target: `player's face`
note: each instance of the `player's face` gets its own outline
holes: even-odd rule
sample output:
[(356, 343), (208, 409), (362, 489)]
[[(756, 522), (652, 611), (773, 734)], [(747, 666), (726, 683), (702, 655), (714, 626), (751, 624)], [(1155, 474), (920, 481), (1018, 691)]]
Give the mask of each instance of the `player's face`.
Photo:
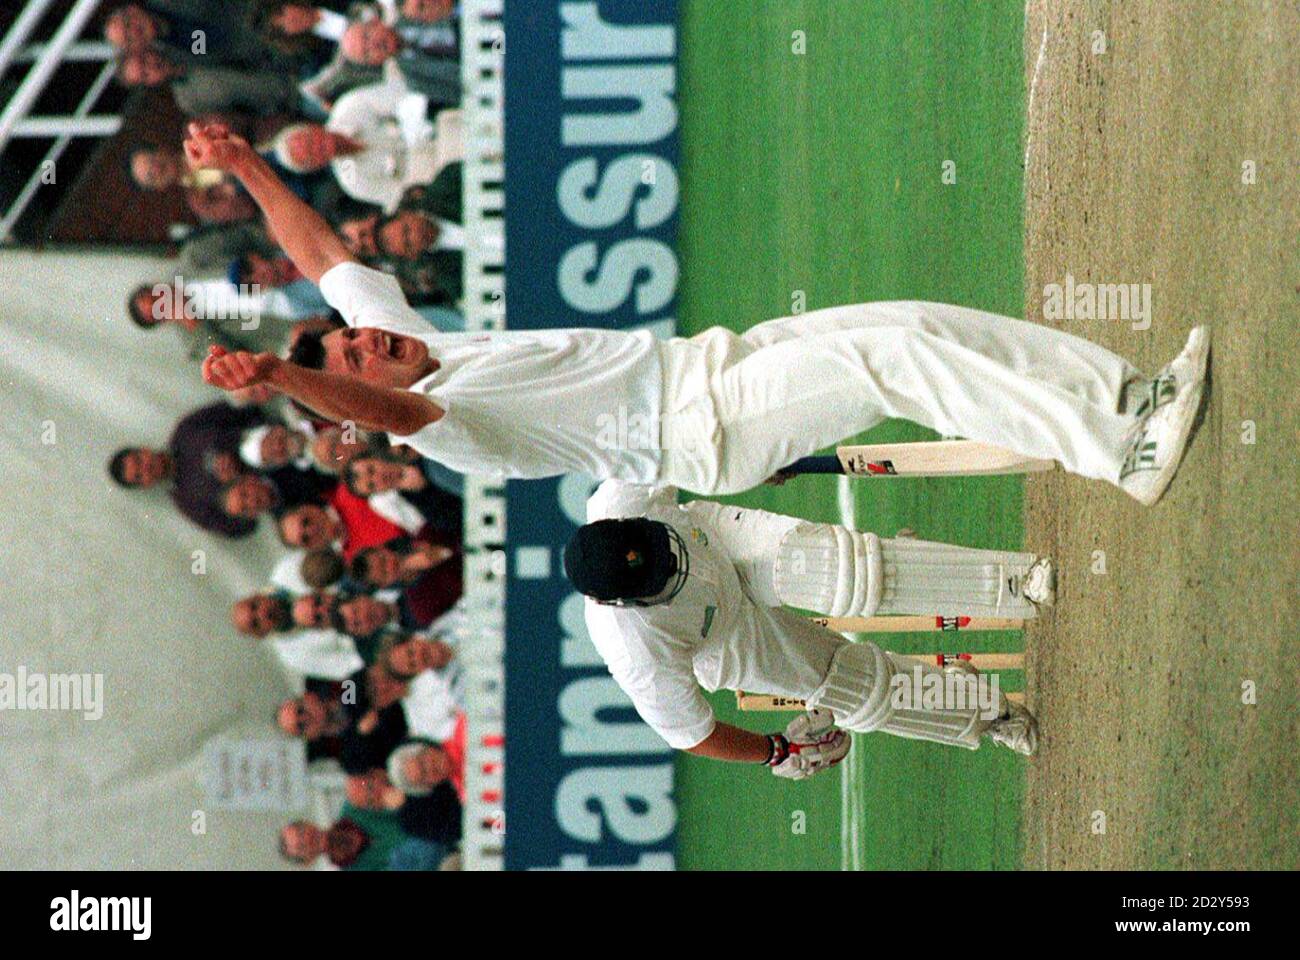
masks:
[(287, 825), (281, 831), (281, 845), (288, 856), (302, 863), (309, 863), (316, 858), (325, 850), (326, 833), (314, 824), (300, 822)]
[(291, 511), (281, 519), (281, 532), (287, 545), (308, 550), (319, 549), (328, 545), (334, 537), (334, 527), (328, 514), (322, 507), (315, 505), (305, 505)]
[(428, 218), (415, 211), (402, 211), (392, 217), (379, 229), (377, 248), (390, 256), (405, 260), (416, 260), (428, 250), (437, 238), (438, 230), (437, 225)]
[(364, 637), (371, 635), (389, 623), (393, 617), (393, 610), (389, 605), (375, 600), (367, 595), (354, 598), (339, 607), (347, 633), (353, 636)]
[(294, 623), (301, 628), (318, 629), (328, 626), (336, 603), (336, 597), (332, 594), (318, 592), (299, 597), (293, 602), (292, 613)]
[(437, 362), (431, 358), (425, 344), (418, 339), (391, 333), (372, 327), (361, 327), (334, 331), (322, 338), (326, 353), (324, 369), (331, 373), (353, 376), (375, 385), (397, 388), (408, 387), (437, 369)]

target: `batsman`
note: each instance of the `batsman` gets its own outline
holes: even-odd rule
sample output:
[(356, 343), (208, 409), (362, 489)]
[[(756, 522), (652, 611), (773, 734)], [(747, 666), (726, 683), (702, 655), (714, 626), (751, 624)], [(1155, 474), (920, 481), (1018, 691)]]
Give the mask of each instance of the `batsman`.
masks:
[[(835, 764), (847, 754), (851, 743), (845, 731), (880, 732), (977, 750), (983, 736), (1024, 756), (1036, 751), (1036, 718), (990, 683), (976, 696), (977, 672), (963, 661), (941, 669), (883, 650), (871, 642), (854, 643), (786, 607), (796, 607), (833, 616), (972, 613), (1029, 618), (1056, 599), (1052, 561), (1027, 553), (982, 550), (905, 538), (887, 539), (833, 525), (700, 500), (679, 506), (676, 489), (605, 481), (588, 502), (587, 523), (576, 532), (563, 553), (566, 576), (586, 598), (585, 617), (590, 639), (641, 716), (670, 746), (713, 759), (767, 764), (776, 775), (800, 780)], [(809, 709), (782, 733), (760, 735), (717, 721), (702, 690), (741, 689), (806, 700)], [(923, 685), (945, 690), (939, 699), (914, 695)], [(941, 682), (927, 683), (925, 674), (938, 674)]]

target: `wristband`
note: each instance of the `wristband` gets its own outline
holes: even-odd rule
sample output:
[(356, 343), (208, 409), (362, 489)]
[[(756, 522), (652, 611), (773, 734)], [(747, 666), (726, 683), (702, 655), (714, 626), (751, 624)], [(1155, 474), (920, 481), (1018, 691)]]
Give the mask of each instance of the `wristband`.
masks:
[(780, 733), (767, 734), (769, 745), (769, 755), (764, 764), (773, 767), (778, 766), (788, 758), (790, 750), (788, 741), (784, 735)]

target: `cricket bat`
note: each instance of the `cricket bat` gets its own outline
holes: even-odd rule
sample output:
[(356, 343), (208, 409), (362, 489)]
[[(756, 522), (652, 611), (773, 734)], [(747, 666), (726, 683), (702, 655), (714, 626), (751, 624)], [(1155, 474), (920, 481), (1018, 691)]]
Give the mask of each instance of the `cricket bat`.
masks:
[(853, 477), (926, 476), (937, 477), (1017, 474), (1053, 470), (1056, 465), (1055, 461), (1027, 457), (996, 447), (967, 440), (950, 440), (847, 446), (837, 447), (836, 457), (805, 457), (788, 466), (782, 473), (840, 473)]

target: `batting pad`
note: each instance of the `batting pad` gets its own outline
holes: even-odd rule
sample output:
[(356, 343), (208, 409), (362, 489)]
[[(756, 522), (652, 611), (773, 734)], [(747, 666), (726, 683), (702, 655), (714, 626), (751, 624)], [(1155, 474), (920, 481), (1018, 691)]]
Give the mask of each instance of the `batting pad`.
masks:
[(830, 709), (841, 728), (857, 732), (883, 732), (902, 737), (977, 750), (982, 735), (992, 724), (995, 716), (1006, 709), (1005, 697), (999, 692), (991, 712), (982, 711), (974, 695), (968, 696), (960, 706), (934, 706), (922, 705), (899, 707), (895, 705), (895, 676), (913, 690), (917, 679), (933, 675), (945, 681), (951, 672), (967, 678), (968, 671), (942, 668), (886, 652), (870, 642), (847, 643), (837, 651), (825, 680), (807, 701), (808, 706)]
[(772, 575), (775, 593), (782, 603), (834, 617), (871, 615), (881, 600), (882, 560), (879, 538), (873, 534), (849, 530), (841, 526), (804, 522), (786, 532), (778, 547)]
[(884, 579), (879, 587), (877, 612), (881, 614), (918, 614), (942, 616), (989, 616), (1027, 619), (1037, 616), (1037, 607), (1023, 596), (1023, 578), (1036, 559), (1034, 554), (977, 549), (905, 538), (879, 540)]

